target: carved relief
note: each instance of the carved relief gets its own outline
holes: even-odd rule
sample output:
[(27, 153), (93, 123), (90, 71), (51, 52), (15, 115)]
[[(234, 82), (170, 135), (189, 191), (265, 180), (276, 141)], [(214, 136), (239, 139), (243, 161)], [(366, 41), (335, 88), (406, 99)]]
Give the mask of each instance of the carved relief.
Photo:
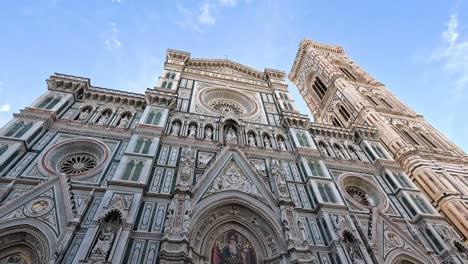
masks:
[(256, 185), (252, 181), (252, 180), (247, 177), (243, 171), (236, 162), (232, 161), (226, 166), (225, 171), (217, 177), (216, 177), (210, 190), (210, 192), (218, 192), (224, 190), (236, 190), (241, 191), (256, 197), (260, 197), (261, 195), (258, 190)]

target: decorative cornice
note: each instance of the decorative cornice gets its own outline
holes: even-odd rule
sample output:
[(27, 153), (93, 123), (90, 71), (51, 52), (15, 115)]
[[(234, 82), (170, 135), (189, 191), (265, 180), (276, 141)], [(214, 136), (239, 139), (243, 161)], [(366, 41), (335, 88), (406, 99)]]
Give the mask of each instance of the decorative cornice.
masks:
[(288, 77), (292, 82), (296, 82), (295, 81), (301, 68), (307, 53), (308, 48), (312, 48), (324, 52), (329, 52), (339, 54), (344, 54), (345, 52), (343, 48), (339, 46), (334, 46), (323, 44), (318, 43), (307, 39), (303, 39), (299, 45), (299, 49), (297, 53), (293, 64), (289, 74), (288, 73)]
[(84, 99), (96, 100), (102, 102), (127, 105), (138, 107), (143, 107), (145, 104), (145, 99), (143, 94), (134, 93), (99, 87), (92, 86), (89, 78), (80, 77), (57, 73), (55, 73), (47, 79), (48, 89), (56, 91), (73, 93), (77, 96), (83, 94)]
[(264, 73), (244, 65), (234, 62), (230, 60), (222, 59), (211, 59), (195, 58), (189, 60), (186, 65), (187, 67), (200, 68), (229, 68), (236, 71), (252, 77), (250, 78), (255, 79), (263, 81), (266, 81), (266, 74)]

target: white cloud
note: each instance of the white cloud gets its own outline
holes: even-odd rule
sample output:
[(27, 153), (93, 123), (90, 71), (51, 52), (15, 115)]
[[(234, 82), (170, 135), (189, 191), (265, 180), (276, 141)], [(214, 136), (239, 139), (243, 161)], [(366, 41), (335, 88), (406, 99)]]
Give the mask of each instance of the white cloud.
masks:
[(458, 18), (456, 14), (452, 14), (450, 18), (450, 20), (448, 24), (447, 30), (442, 33), (443, 39), (449, 43), (451, 47), (455, 42), (456, 42), (459, 36), (458, 29)]
[(211, 12), (211, 8), (210, 4), (206, 2), (200, 8), (200, 13), (198, 17), (199, 22), (202, 24), (207, 25), (211, 25), (215, 24), (216, 20), (212, 14)]
[(0, 106), (0, 112), (9, 112), (11, 109), (11, 105), (9, 104), (4, 104)]
[(232, 7), (237, 5), (237, 0), (218, 0), (219, 3), (224, 6), (228, 6)]
[(112, 0), (112, 3), (115, 3), (120, 4), (121, 2), (121, 0)]
[[(177, 5), (177, 8), (181, 16), (177, 16), (178, 20), (176, 22), (178, 25), (184, 28), (188, 28), (194, 30), (198, 32), (202, 32), (204, 27), (211, 26), (216, 24), (216, 15), (220, 13), (223, 8), (231, 8), (237, 5), (240, 2), (237, 0), (205, 0), (202, 5), (197, 7), (197, 9), (190, 9), (185, 7), (180, 4)], [(249, 3), (249, 0), (244, 1)]]
[(111, 22), (110, 24), (111, 28), (111, 32), (105, 40), (105, 46), (109, 49), (111, 50), (119, 48), (121, 45), (121, 43), (119, 39), (119, 34), (120, 30), (118, 26), (115, 22)]
[(455, 78), (456, 84), (456, 91), (458, 95), (467, 89), (468, 83), (468, 40), (460, 40), (461, 35), (458, 28), (458, 18), (456, 14), (452, 14), (448, 23), (446, 30), (441, 34), (444, 41), (444, 45), (443, 49), (436, 52), (433, 57), (437, 61), (441, 62), (444, 70), (453, 77)]

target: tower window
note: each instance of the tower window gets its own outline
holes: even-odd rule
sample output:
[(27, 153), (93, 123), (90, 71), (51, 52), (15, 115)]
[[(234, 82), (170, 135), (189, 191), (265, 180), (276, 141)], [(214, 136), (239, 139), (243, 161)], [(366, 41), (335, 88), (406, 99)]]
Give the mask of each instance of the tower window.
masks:
[(391, 178), (389, 174), (385, 173), (384, 172), (384, 177), (392, 188), (395, 190), (397, 189), (397, 187), (394, 182)]
[(382, 103), (384, 103), (384, 106), (385, 104), (388, 108), (393, 109), (392, 105), (391, 105), (383, 98), (379, 98)]
[(365, 145), (364, 149), (371, 159), (373, 161), (376, 159), (374, 155), (370, 149), (366, 146)]
[(420, 197), (416, 195), (412, 195), (411, 197), (416, 205), (422, 213), (428, 214), (432, 213), (432, 211), (428, 206), (426, 202)]
[(32, 127), (32, 123), (30, 123), (26, 124), (26, 123), (21, 121), (14, 124), (12, 128), (5, 134), (5, 136), (10, 137), (20, 138), (21, 137)]
[(161, 88), (166, 88), (167, 87), (167, 83), (165, 80), (162, 84)]
[(136, 162), (132, 160), (133, 161), (128, 162), (126, 168), (122, 177), (122, 180), (126, 180), (137, 181), (139, 177), (143, 167), (143, 165), (142, 161), (138, 161)]
[(409, 211), (412, 216), (416, 215), (416, 212), (409, 202), (406, 198), (407, 197), (401, 196), (401, 200), (402, 202), (405, 206), (408, 211)]
[(340, 67), (339, 68), (348, 78), (353, 80), (357, 80), (355, 76), (349, 72), (346, 68)]
[(368, 95), (366, 95), (367, 99), (372, 103), (377, 106), (379, 105), (375, 100), (375, 99)]
[(312, 86), (313, 89), (315, 93), (316, 93), (320, 100), (322, 100), (325, 95), (327, 91), (327, 88), (319, 78), (317, 77), (314, 82)]
[(299, 132), (298, 134), (297, 132), (297, 136), (299, 143), (299, 145), (303, 147), (310, 147), (310, 145), (308, 141), (307, 137), (303, 132)]
[(407, 140), (411, 141), (409, 142), (415, 145), (419, 145), (418, 146), (420, 145), (413, 137), (409, 132), (403, 129), (402, 128), (402, 133), (406, 136)]
[(425, 229), (426, 238), (428, 238), (431, 245), (437, 253), (443, 250), (444, 249), (443, 247), (433, 233), (427, 226)]
[(323, 175), (321, 174), (323, 174), (319, 164), (317, 162), (313, 161), (309, 161), (309, 163), (308, 163), (313, 176), (317, 176), (319, 177)]
[(37, 107), (39, 108), (48, 109), (48, 110), (53, 108), (60, 100), (60, 98), (48, 97)]
[(169, 82), (167, 86), (167, 89), (171, 89), (172, 87), (172, 82)]
[(175, 79), (176, 74), (174, 73), (173, 72), (170, 76), (170, 79)]
[(335, 196), (334, 198), (333, 192), (329, 184), (327, 183), (318, 183), (318, 186), (319, 192), (321, 195), (324, 201), (325, 202), (332, 203), (336, 203)]
[(338, 121), (340, 120), (337, 120), (334, 116), (332, 119), (332, 124), (337, 127), (343, 127), (343, 125)]
[(8, 147), (7, 145), (0, 145), (0, 156), (7, 151)]
[(420, 132), (418, 133), (421, 139), (429, 146), (433, 148), (438, 148), (433, 142), (426, 137), (423, 133)]
[(145, 123), (153, 125), (158, 125), (160, 121), (161, 117), (162, 116), (161, 111), (156, 111), (158, 112), (151, 111), (148, 116)]
[(171, 74), (170, 72), (167, 72), (165, 76), (165, 78), (170, 78)]
[(372, 147), (375, 153), (377, 154), (378, 158), (383, 159), (387, 159), (386, 155), (385, 154), (380, 147), (373, 145), (372, 146)]
[(344, 119), (346, 121), (348, 121), (350, 118), (351, 117), (349, 113), (344, 106), (340, 105), (338, 110), (341, 115)]

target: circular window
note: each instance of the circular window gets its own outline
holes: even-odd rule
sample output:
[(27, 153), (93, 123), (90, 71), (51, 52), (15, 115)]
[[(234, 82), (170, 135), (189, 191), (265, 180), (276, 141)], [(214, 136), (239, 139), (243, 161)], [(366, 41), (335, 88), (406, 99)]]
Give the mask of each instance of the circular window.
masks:
[(221, 100), (219, 101), (215, 101), (210, 103), (210, 106), (220, 112), (230, 113), (238, 115), (240, 115), (244, 114), (245, 110), (240, 106), (234, 102), (230, 102), (225, 100)]
[(384, 194), (372, 181), (372, 180), (360, 175), (351, 175), (341, 175), (339, 179), (340, 188), (342, 189), (344, 194), (348, 201), (354, 205), (362, 210), (371, 208), (381, 208), (389, 206)]
[(59, 166), (60, 168), (60, 172), (65, 173), (69, 175), (74, 175), (86, 172), (90, 170), (95, 168), (97, 164), (97, 160), (94, 156), (87, 154), (75, 154), (63, 160)]
[(70, 139), (61, 142), (53, 146), (48, 150), (45, 153), (42, 158), (41, 166), (40, 166), (45, 173), (55, 175), (59, 173), (64, 173), (71, 176), (80, 177), (85, 177), (93, 175), (100, 170), (109, 159), (109, 149), (103, 142), (91, 139)]
[(244, 118), (248, 117), (252, 117), (258, 113), (259, 108), (255, 100), (246, 94), (231, 89), (216, 87), (208, 88), (200, 92), (199, 96), (199, 100), (202, 106), (211, 112), (215, 113), (222, 114), (228, 113), (240, 116)]
[(367, 193), (364, 192), (364, 191), (357, 187), (351, 187), (349, 186), (345, 188), (346, 192), (356, 201), (360, 203), (365, 206), (370, 206), (370, 204)]

